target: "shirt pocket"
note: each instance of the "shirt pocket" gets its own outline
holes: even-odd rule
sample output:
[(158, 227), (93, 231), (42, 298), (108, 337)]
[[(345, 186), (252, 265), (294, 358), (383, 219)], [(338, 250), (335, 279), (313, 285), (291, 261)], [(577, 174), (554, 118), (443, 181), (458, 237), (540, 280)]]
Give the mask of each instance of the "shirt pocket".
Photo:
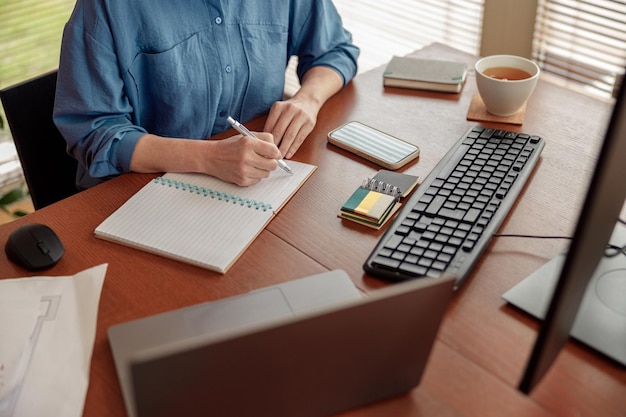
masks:
[(208, 118), (210, 111), (208, 99), (211, 93), (204, 55), (202, 54), (198, 34), (194, 35), (164, 50), (151, 49), (150, 52), (141, 52), (136, 56), (129, 69), (129, 73), (135, 85), (135, 90), (131, 95), (130, 100), (135, 112), (135, 122), (151, 133), (164, 136), (191, 138), (204, 138), (210, 125)]
[[(288, 58), (287, 53), (288, 31), (285, 26), (269, 24), (245, 24), (240, 27), (243, 48), (250, 72), (248, 90), (244, 96), (243, 103), (243, 111), (255, 109), (263, 109), (267, 111), (274, 102), (283, 99), (285, 79), (285, 72)], [(257, 116), (260, 114), (245, 114), (242, 118), (246, 120)]]

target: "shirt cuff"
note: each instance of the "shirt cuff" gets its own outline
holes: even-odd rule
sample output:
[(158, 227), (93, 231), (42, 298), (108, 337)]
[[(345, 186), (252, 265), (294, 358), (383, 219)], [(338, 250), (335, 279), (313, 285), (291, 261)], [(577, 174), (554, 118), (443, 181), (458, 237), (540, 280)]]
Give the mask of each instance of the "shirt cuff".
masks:
[(130, 172), (130, 165), (133, 153), (139, 139), (147, 133), (143, 131), (129, 131), (124, 135), (123, 139), (116, 141), (113, 151), (115, 166), (119, 167), (121, 172)]

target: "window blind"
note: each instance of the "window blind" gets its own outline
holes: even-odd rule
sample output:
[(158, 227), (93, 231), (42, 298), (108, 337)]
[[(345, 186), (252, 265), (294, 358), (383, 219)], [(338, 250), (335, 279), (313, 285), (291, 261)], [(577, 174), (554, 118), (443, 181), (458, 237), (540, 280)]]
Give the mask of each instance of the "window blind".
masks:
[(598, 95), (612, 97), (623, 80), (624, 68), (626, 64), (626, 1), (620, 0), (539, 0), (533, 46), (533, 57), (542, 68), (545, 74)]
[(58, 67), (59, 54), (63, 28), (70, 15), (76, 0), (0, 0), (0, 89), (54, 69)]
[(354, 41), (361, 49), (360, 70), (364, 71), (387, 62), (394, 55), (403, 55), (425, 46), (433, 42), (440, 42), (472, 54), (479, 53), (484, 0), (395, 0), (391, 2), (382, 2), (378, 0), (333, 0), (342, 17), (345, 27), (352, 32)]
[[(345, 27), (352, 33), (354, 42), (361, 50), (359, 61), (359, 72), (363, 72), (385, 63), (394, 55), (404, 55), (434, 42), (440, 42), (472, 54), (479, 54), (484, 0), (395, 0), (388, 2), (377, 0), (333, 0), (342, 18)], [(287, 95), (293, 94), (299, 85), (293, 73), (297, 61), (292, 59), (287, 70), (286, 83)]]

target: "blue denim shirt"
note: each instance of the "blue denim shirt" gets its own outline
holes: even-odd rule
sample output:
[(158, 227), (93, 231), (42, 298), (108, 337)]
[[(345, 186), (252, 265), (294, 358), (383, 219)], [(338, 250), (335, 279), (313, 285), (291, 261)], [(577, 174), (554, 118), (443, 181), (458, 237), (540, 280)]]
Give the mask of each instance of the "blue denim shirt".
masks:
[(68, 151), (80, 162), (77, 183), (80, 188), (87, 188), (110, 177), (129, 171), (132, 153), (139, 138), (147, 132), (168, 137), (203, 139), (229, 128), (226, 119), (228, 115), (246, 121), (268, 112), (272, 104), (283, 97), (285, 68), (291, 55), (299, 56), (298, 76), (314, 66), (325, 66), (337, 70), (346, 84), (355, 74), (359, 50), (352, 42), (331, 0), (221, 0), (79, 0), (64, 32), (55, 101), (54, 120), (68, 144)]

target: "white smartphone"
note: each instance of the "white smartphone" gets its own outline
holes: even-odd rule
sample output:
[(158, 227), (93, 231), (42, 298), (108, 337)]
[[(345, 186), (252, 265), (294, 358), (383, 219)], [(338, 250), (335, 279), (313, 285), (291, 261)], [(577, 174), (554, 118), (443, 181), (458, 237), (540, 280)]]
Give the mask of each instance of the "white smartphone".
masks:
[(415, 145), (357, 121), (351, 121), (331, 131), (328, 135), (328, 141), (332, 144), (351, 152), (379, 165), (388, 169), (395, 170), (403, 166), (419, 156), (420, 148)]

